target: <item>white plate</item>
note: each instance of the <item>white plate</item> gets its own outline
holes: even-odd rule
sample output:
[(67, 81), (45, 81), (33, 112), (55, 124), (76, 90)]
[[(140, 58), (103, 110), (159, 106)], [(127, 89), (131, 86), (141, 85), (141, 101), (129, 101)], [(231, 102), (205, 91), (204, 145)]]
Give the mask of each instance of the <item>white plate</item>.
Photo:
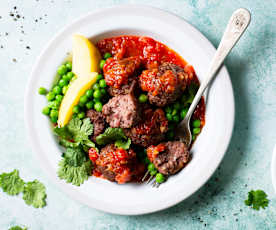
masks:
[(271, 170), (271, 175), (273, 187), (275, 192), (276, 192), (276, 145), (275, 143), (274, 150), (272, 155)]
[(91, 207), (111, 213), (130, 215), (144, 214), (164, 209), (176, 204), (188, 197), (196, 191), (209, 179), (220, 163), (226, 151), (231, 137), (234, 120), (234, 100), (231, 82), (225, 66), (221, 69), (208, 94), (206, 114), (206, 124), (192, 149), (193, 159), (180, 173), (172, 177), (157, 190), (148, 185), (141, 185), (131, 184), (121, 185), (93, 177), (79, 187), (68, 184), (58, 178), (56, 174), (61, 151), (50, 129), (49, 122), (47, 118), (41, 114), (41, 110), (46, 104), (46, 99), (42, 96), (38, 95), (37, 90), (40, 86), (50, 87), (57, 68), (66, 56), (66, 52), (71, 50), (71, 39), (73, 34), (78, 33), (90, 37), (94, 42), (101, 38), (120, 35), (140, 35), (149, 36), (165, 44), (176, 51), (189, 63), (193, 65), (200, 80), (202, 80), (206, 71), (215, 52), (214, 48), (211, 44), (201, 33), (188, 23), (179, 17), (155, 8), (133, 5), (124, 5), (91, 13), (73, 22), (54, 37), (42, 52), (34, 66), (33, 71), (28, 83), (25, 96), (25, 121), (33, 150), (39, 158), (41, 166), (65, 193)]

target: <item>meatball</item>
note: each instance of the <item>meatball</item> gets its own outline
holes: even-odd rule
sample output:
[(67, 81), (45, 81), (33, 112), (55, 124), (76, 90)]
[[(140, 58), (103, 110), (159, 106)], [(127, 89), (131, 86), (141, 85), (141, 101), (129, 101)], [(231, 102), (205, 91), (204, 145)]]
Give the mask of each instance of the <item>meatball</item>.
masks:
[(164, 63), (157, 68), (143, 71), (139, 78), (139, 83), (142, 90), (148, 92), (149, 102), (154, 105), (162, 107), (175, 101), (181, 94), (185, 90), (189, 76), (182, 68), (174, 64), (168, 63)]
[(159, 172), (165, 175), (169, 175), (177, 173), (180, 170), (187, 164), (190, 158), (190, 155), (187, 147), (183, 142), (177, 141), (169, 141), (169, 142), (159, 144), (159, 145), (155, 146), (151, 146), (147, 148), (147, 153), (148, 157), (150, 160), (155, 166)]
[(139, 68), (141, 64), (141, 61), (139, 57), (132, 57), (126, 58), (119, 60), (112, 58), (107, 59), (103, 69), (104, 75), (107, 85), (111, 87), (116, 89), (120, 89), (123, 85), (128, 85), (129, 83), (129, 78), (132, 77)]
[(132, 149), (126, 150), (120, 148), (116, 148), (114, 144), (110, 144), (102, 148), (100, 153), (98, 157), (94, 162), (95, 167), (94, 174), (101, 175), (105, 178), (111, 181), (115, 181), (120, 184), (126, 183), (132, 179), (132, 177), (136, 175), (135, 169), (137, 164), (136, 153)]
[(92, 109), (91, 109), (87, 111), (86, 116), (90, 118), (91, 124), (92, 122), (94, 127), (93, 130), (93, 136), (90, 138), (95, 141), (96, 136), (100, 135), (104, 131), (106, 124), (105, 119), (101, 112), (98, 112)]
[(112, 98), (108, 101), (108, 103), (103, 106), (102, 112), (110, 126), (113, 127), (129, 128), (136, 124), (140, 121), (141, 117), (140, 109), (138, 105), (137, 99), (131, 94), (126, 94), (128, 95), (119, 95)]
[(109, 87), (108, 89), (108, 93), (112, 96), (123, 95), (132, 93), (132, 94), (136, 95), (138, 92), (138, 81), (136, 77), (135, 76), (133, 77), (128, 78), (128, 80), (127, 84), (122, 85), (120, 88)]
[(154, 111), (150, 108), (146, 108), (143, 112), (142, 120), (137, 125), (132, 127), (132, 128), (124, 130), (127, 137), (128, 136), (132, 141), (132, 143), (145, 147), (150, 146), (148, 145), (156, 144), (163, 140), (168, 129), (168, 122), (162, 109), (157, 109)]

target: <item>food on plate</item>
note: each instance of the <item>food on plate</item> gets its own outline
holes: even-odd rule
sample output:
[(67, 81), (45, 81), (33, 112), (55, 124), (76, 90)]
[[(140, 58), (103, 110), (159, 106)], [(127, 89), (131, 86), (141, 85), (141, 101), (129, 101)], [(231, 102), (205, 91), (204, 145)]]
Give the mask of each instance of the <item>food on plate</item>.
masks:
[(101, 56), (97, 48), (94, 44), (90, 42), (87, 38), (81, 35), (74, 35), (73, 37), (72, 58), (72, 71), (76, 76), (81, 77), (86, 76), (86, 75), (91, 73), (92, 72), (99, 72), (100, 68), (99, 64), (101, 59)]
[[(140, 182), (147, 170), (159, 185), (166, 181), (168, 177), (178, 172), (188, 164), (191, 158), (189, 148), (182, 142), (175, 140), (175, 128), (184, 118), (195, 95), (199, 86), (199, 82), (192, 66), (188, 64), (173, 50), (149, 37), (135, 36), (122, 36), (103, 39), (99, 41), (94, 45), (87, 39), (80, 35), (75, 35), (73, 39), (73, 46), (72, 63), (69, 59), (59, 67), (57, 71), (59, 78), (48, 92), (43, 86), (37, 92), (42, 95), (46, 95), (49, 104), (43, 108), (42, 113), (49, 117), (53, 125), (53, 131), (64, 150), (59, 165), (58, 176), (67, 182), (78, 186), (91, 176), (102, 178), (120, 184), (131, 182)], [(204, 98), (201, 99), (192, 117), (191, 128), (194, 142), (205, 124), (205, 107)]]

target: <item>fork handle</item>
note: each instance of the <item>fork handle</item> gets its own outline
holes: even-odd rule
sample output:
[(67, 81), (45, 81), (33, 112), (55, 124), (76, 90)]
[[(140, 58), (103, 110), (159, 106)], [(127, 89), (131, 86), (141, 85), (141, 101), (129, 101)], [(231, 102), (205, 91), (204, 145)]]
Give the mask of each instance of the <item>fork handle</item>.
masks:
[(188, 121), (189, 123), (190, 118), (194, 111), (206, 88), (215, 76), (217, 72), (221, 66), (224, 60), (246, 29), (250, 22), (250, 13), (247, 9), (240, 8), (235, 11), (232, 15), (229, 21), (220, 43), (215, 54), (214, 58), (213, 58), (209, 69), (205, 78), (201, 84), (189, 109), (184, 119), (180, 124), (180, 126), (184, 125)]

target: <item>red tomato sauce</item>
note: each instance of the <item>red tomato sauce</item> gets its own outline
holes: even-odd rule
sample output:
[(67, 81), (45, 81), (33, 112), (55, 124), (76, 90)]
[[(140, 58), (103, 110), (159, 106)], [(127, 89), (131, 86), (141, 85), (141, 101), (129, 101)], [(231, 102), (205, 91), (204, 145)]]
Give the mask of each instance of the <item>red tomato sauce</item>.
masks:
[[(111, 53), (115, 60), (120, 60), (124, 58), (138, 57), (142, 63), (143, 67), (150, 70), (156, 68), (161, 64), (165, 62), (172, 63), (184, 68), (185, 72), (189, 74), (188, 86), (192, 83), (199, 85), (199, 81), (194, 70), (192, 66), (187, 63), (184, 59), (173, 50), (169, 48), (165, 45), (153, 39), (148, 37), (138, 36), (131, 36), (125, 35), (123, 36), (107, 38), (102, 40), (97, 43), (97, 47), (98, 47), (102, 56), (107, 52)], [(205, 123), (205, 105), (204, 98), (202, 97), (193, 115), (193, 119), (201, 119), (201, 127), (203, 127)], [(151, 85), (149, 82), (147, 86), (151, 91)], [(169, 86), (172, 84), (168, 84)]]

